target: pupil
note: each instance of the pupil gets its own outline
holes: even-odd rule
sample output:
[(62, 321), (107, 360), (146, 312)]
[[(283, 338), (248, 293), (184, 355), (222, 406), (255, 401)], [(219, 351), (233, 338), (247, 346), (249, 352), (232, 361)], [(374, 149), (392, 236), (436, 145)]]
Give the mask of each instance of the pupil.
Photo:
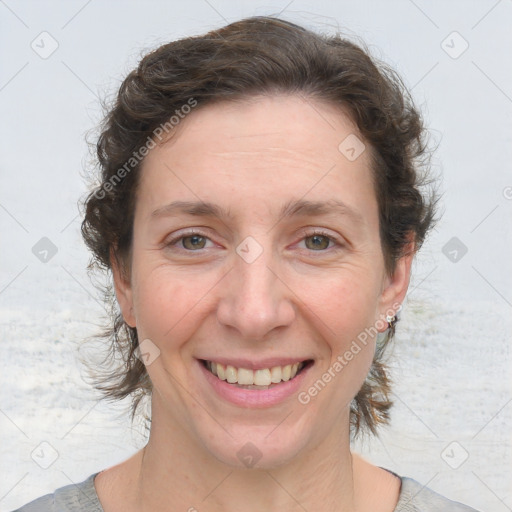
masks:
[(205, 240), (203, 236), (197, 235), (194, 235), (184, 238), (183, 243), (186, 248), (191, 249), (199, 248), (203, 248)]
[(312, 247), (309, 248), (318, 249), (324, 249), (328, 247), (329, 241), (326, 236), (320, 235), (314, 235), (310, 237), (309, 237)]

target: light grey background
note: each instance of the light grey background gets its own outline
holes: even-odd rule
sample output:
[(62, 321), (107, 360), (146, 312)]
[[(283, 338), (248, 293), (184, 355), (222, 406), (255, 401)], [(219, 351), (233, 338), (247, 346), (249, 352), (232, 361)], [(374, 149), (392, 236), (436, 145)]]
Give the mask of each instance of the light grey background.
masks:
[[(100, 301), (86, 274), (88, 255), (80, 237), (77, 201), (86, 190), (81, 174), (89, 159), (84, 137), (102, 119), (98, 100), (115, 92), (125, 74), (136, 64), (142, 53), (172, 39), (203, 32), (249, 15), (276, 14), (319, 31), (341, 30), (350, 37), (362, 37), (375, 56), (392, 65), (402, 75), (424, 113), (438, 149), (434, 161), (435, 171), (443, 174), (443, 218), (416, 261), (408, 309), (397, 343), (397, 405), (392, 428), (379, 440), (361, 448), (372, 461), (419, 480), (438, 491), (483, 510), (512, 511), (510, 420), (511, 416), (510, 337), (512, 298), (512, 168), (512, 67), (510, 63), (512, 1), (300, 1), (253, 2), (228, 0), (152, 1), (28, 1), (0, 0), (0, 313), (2, 364), (0, 403), (0, 510), (6, 510), (124, 459), (144, 440), (115, 409), (95, 402), (86, 392), (75, 353), (82, 339), (94, 333), (94, 325), (102, 313)], [(439, 453), (454, 440), (467, 448), (470, 459), (455, 470), (448, 466)], [(50, 238), (58, 252), (45, 264), (31, 250), (42, 237)], [(35, 464), (31, 455), (35, 449), (50, 461), (54, 450), (59, 456), (46, 470)], [(459, 246), (445, 245), (455, 236)], [(461, 259), (461, 243), (468, 249)], [(59, 46), (47, 57), (52, 44)]]

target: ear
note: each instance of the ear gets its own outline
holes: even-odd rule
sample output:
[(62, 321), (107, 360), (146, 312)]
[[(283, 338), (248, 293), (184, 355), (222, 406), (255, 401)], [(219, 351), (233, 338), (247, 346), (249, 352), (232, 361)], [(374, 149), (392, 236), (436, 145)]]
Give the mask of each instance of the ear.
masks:
[(133, 310), (133, 293), (131, 283), (129, 277), (125, 275), (125, 273), (120, 264), (116, 255), (115, 250), (111, 247), (110, 254), (110, 258), (113, 276), (115, 292), (125, 322), (131, 327), (136, 327), (135, 316)]
[(381, 294), (379, 300), (378, 316), (385, 319), (387, 315), (392, 316), (398, 312), (401, 307), (409, 286), (412, 263), (415, 252), (415, 242), (409, 242), (402, 257), (397, 262), (393, 274), (385, 277)]

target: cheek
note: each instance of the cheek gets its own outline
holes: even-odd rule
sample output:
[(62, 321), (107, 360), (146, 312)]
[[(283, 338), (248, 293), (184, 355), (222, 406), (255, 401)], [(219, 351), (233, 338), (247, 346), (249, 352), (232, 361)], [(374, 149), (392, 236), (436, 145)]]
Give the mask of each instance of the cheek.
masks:
[(170, 343), (174, 340), (187, 339), (187, 335), (197, 324), (197, 318), (201, 313), (207, 301), (202, 299), (211, 287), (207, 282), (191, 278), (180, 278), (169, 269), (162, 267), (153, 270), (146, 274), (140, 272), (137, 277), (137, 284), (134, 296), (134, 305), (139, 339), (148, 338), (161, 347)]
[(378, 292), (375, 280), (369, 271), (365, 276), (358, 273), (345, 272), (320, 280), (316, 279), (312, 285), (302, 281), (301, 286), (303, 301), (318, 319), (316, 323), (325, 325), (323, 331), (332, 344), (339, 345), (338, 349), (343, 349), (343, 345), (350, 339), (355, 338), (362, 332), (373, 324), (375, 320), (375, 313), (378, 303)]
[[(316, 285), (303, 288), (303, 296), (309, 298), (304, 301), (313, 314), (311, 318), (317, 332), (319, 332), (329, 352), (325, 354), (325, 360), (321, 362), (323, 374), (321, 380), (329, 385), (331, 392), (338, 397), (332, 401), (332, 407), (337, 411), (341, 404), (346, 405), (359, 390), (367, 375), (373, 359), (375, 348), (375, 340), (372, 328), (374, 324), (377, 296), (372, 279), (369, 274), (366, 280), (360, 276), (347, 276), (337, 279), (330, 279), (323, 284), (317, 281)], [(333, 382), (332, 386), (327, 383)]]

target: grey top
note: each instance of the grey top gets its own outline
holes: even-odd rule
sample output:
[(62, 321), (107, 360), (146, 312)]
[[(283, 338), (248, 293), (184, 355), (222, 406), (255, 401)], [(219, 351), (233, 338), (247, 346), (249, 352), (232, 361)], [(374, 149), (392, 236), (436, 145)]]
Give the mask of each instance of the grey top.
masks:
[[(52, 494), (48, 494), (33, 501), (13, 512), (104, 512), (94, 486), (94, 478), (99, 473), (95, 473), (79, 484), (68, 485), (57, 490)], [(392, 472), (401, 479), (401, 488), (397, 505), (394, 512), (479, 512), (458, 502), (452, 501), (425, 487), (413, 479), (406, 477), (401, 477)]]

